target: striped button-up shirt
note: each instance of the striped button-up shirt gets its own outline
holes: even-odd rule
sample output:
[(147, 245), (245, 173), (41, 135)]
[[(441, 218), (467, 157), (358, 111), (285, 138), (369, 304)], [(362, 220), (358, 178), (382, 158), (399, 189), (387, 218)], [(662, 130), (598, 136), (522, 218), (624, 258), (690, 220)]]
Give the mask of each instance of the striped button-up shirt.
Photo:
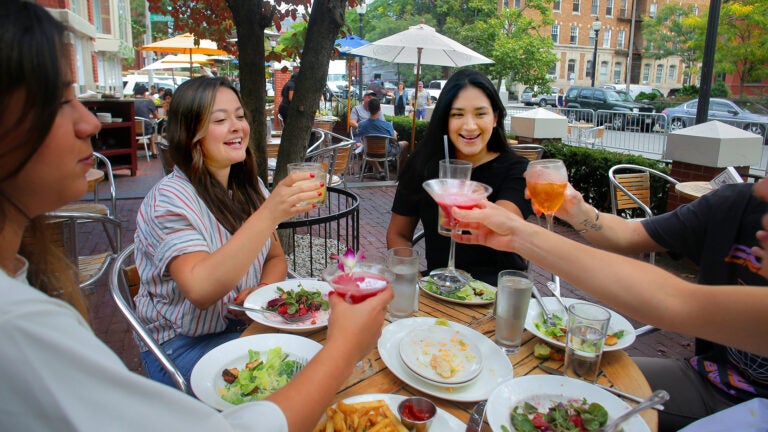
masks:
[(157, 342), (162, 343), (178, 335), (197, 336), (224, 331), (227, 326), (227, 303), (232, 302), (242, 289), (259, 284), (262, 268), (272, 241), (267, 241), (253, 264), (235, 287), (221, 299), (205, 310), (198, 309), (185, 298), (168, 272), (167, 266), (174, 257), (200, 251), (211, 253), (224, 245), (232, 236), (216, 219), (196, 192), (189, 180), (177, 167), (173, 173), (159, 181), (150, 191), (143, 201), (137, 216), (135, 239), (135, 260), (140, 276), (140, 289), (135, 299), (137, 314)]

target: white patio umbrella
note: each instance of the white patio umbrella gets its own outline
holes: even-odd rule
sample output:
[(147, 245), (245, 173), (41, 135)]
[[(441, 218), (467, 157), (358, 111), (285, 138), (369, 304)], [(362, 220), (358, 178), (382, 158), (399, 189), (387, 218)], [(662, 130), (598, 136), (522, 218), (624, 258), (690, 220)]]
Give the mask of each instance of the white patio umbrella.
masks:
[(225, 55), (229, 53), (218, 48), (216, 42), (206, 39), (199, 39), (195, 43), (195, 38), (192, 34), (186, 33), (175, 37), (155, 42), (141, 47), (141, 51), (148, 51), (168, 53), (175, 53), (184, 54), (189, 56), (189, 67), (192, 68), (193, 65), (192, 54), (218, 55)]
[[(352, 50), (348, 54), (370, 57), (395, 63), (416, 63), (416, 81), (420, 81), (420, 68), (422, 64), (458, 67), (475, 64), (493, 63), (494, 61), (472, 50), (449, 38), (436, 32), (434, 28), (422, 23), (406, 30)], [(412, 127), (411, 146), (414, 147), (416, 117), (414, 114)], [(418, 95), (418, 86), (416, 86), (414, 100)]]

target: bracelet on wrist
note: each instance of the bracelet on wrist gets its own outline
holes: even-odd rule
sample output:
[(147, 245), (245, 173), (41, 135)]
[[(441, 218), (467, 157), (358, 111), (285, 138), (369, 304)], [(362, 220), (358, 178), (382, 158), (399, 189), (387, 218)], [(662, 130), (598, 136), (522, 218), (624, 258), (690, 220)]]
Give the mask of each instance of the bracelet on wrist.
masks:
[(587, 217), (581, 223), (585, 228), (576, 232), (581, 235), (587, 233), (591, 229), (596, 229), (598, 225), (596, 224), (599, 220), (600, 216), (600, 212), (593, 205), (592, 209), (593, 208), (595, 215), (594, 221), (590, 221)]

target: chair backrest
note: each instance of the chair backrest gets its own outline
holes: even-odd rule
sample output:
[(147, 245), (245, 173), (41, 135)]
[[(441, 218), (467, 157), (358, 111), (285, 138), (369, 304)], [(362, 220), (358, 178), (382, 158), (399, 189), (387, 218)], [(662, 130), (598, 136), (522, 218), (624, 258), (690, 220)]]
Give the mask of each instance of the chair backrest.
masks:
[(528, 159), (532, 161), (535, 160), (541, 159), (544, 153), (545, 149), (543, 146), (536, 144), (516, 144), (509, 147), (515, 152), (515, 153)]
[[(108, 158), (100, 153), (96, 152), (93, 152), (95, 163), (94, 168), (103, 170), (105, 173), (105, 178), (107, 181), (107, 187), (109, 188), (110, 200), (110, 210), (108, 214), (110, 216), (116, 216), (116, 187), (112, 167)], [(99, 203), (99, 187), (101, 182), (96, 184), (93, 192), (94, 194), (94, 202)]]
[(645, 213), (645, 217), (650, 217), (654, 215), (651, 209), (651, 175), (659, 177), (673, 185), (679, 183), (675, 179), (659, 171), (642, 166), (626, 164), (620, 164), (609, 169), (609, 180), (612, 186), (611, 200), (613, 213), (617, 214), (620, 210), (634, 208), (639, 208)]
[(378, 135), (372, 134), (370, 135), (366, 135), (361, 137), (364, 149), (363, 151), (366, 157), (371, 158), (371, 157), (382, 158), (387, 156), (388, 142), (394, 138), (384, 135)]
[(312, 143), (308, 148), (306, 152), (307, 155), (327, 146), (328, 141), (326, 138), (326, 132), (320, 129), (311, 129), (312, 139), (313, 139)]
[(354, 141), (349, 141), (331, 146), (336, 148), (336, 156), (334, 160), (334, 165), (332, 169), (332, 175), (341, 175), (345, 173), (347, 169), (353, 153)]
[(186, 393), (190, 393), (189, 385), (173, 362), (149, 333), (137, 316), (133, 299), (139, 288), (140, 279), (135, 265), (128, 265), (134, 254), (134, 245), (130, 245), (119, 254), (110, 273), (109, 282), (110, 292), (123, 316), (127, 319), (134, 333), (159, 361), (179, 390)]
[(151, 122), (147, 119), (142, 117), (135, 117), (134, 123), (135, 133), (137, 139), (144, 138), (148, 138), (149, 134), (145, 135), (145, 124)]

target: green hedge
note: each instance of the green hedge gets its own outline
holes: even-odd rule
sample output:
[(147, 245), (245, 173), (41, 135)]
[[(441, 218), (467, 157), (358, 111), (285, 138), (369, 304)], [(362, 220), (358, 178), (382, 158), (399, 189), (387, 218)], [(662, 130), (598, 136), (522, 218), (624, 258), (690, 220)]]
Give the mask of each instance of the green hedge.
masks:
[[(393, 122), (393, 126), (400, 140), (406, 140), (410, 142), (410, 140), (412, 129), (412, 118), (408, 116), (385, 116), (385, 120)], [(429, 122), (421, 120), (416, 120), (416, 127), (415, 142), (418, 144), (422, 140), (425, 135)]]
[[(639, 156), (605, 150), (570, 146), (563, 144), (559, 141), (546, 141), (542, 144), (545, 148), (544, 157), (563, 160), (568, 170), (569, 180), (575, 189), (582, 193), (586, 201), (590, 203), (603, 212), (611, 212), (610, 184), (608, 178), (608, 172), (611, 167), (621, 164), (632, 164), (648, 167), (669, 174), (669, 169), (663, 162), (649, 159)], [(652, 192), (651, 209), (656, 215), (666, 212), (668, 189), (668, 184), (664, 180), (651, 175)], [(623, 216), (628, 217), (645, 217), (639, 209), (628, 209)]]

